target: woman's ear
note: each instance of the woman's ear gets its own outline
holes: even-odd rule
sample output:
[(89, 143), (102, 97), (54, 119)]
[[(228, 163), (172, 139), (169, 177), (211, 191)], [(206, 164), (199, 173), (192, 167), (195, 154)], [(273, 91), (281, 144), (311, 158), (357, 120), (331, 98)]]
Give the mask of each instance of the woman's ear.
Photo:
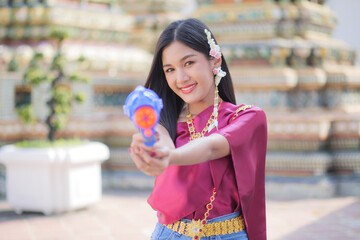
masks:
[(222, 58), (217, 58), (219, 59), (212, 57), (211, 61), (212, 63), (212, 69), (216, 68), (221, 67), (222, 62)]

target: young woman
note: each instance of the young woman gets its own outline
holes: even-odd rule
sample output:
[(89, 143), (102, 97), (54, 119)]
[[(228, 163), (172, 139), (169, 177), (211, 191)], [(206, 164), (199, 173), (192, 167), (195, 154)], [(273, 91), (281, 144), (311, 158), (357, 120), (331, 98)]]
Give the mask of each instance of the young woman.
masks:
[(208, 27), (196, 18), (172, 22), (163, 32), (159, 38), (150, 72), (145, 87), (152, 89), (163, 99), (164, 105), (157, 130), (157, 143), (152, 147), (145, 147), (141, 134), (135, 134), (129, 149), (131, 157), (139, 169), (149, 175), (157, 176), (154, 188), (148, 202), (157, 212), (159, 222), (156, 227), (151, 239), (239, 239), (262, 240), (266, 239), (265, 202), (265, 191), (264, 186), (267, 133), (266, 116), (260, 108), (246, 105), (236, 106), (234, 92), (228, 67), (215, 40)]

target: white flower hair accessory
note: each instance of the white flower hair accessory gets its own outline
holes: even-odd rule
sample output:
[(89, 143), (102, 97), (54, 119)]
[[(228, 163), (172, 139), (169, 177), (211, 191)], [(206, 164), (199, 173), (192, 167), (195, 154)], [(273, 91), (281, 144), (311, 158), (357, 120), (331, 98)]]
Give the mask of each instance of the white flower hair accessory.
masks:
[(209, 55), (214, 57), (218, 59), (221, 58), (221, 53), (220, 46), (216, 44), (214, 39), (212, 38), (211, 37), (211, 32), (206, 29), (204, 30), (207, 36), (209, 47), (210, 45), (210, 50)]
[[(213, 116), (213, 120), (209, 126), (208, 128), (208, 132), (209, 132), (214, 128), (218, 129), (218, 110), (220, 106), (222, 100), (219, 97), (218, 85), (223, 77), (226, 76), (226, 72), (222, 71), (221, 66), (213, 69), (213, 73), (215, 76), (215, 91), (214, 104), (212, 116)], [(205, 29), (204, 30), (207, 36), (208, 43), (210, 47), (210, 50), (209, 55), (217, 59), (220, 59), (222, 55), (220, 50), (220, 46), (216, 44), (214, 39), (212, 37), (211, 39), (211, 34), (209, 30)]]
[(215, 85), (218, 86), (222, 77), (226, 76), (226, 72), (224, 71), (222, 71), (221, 67), (217, 67), (219, 68), (215, 68), (214, 67), (213, 72), (215, 76)]

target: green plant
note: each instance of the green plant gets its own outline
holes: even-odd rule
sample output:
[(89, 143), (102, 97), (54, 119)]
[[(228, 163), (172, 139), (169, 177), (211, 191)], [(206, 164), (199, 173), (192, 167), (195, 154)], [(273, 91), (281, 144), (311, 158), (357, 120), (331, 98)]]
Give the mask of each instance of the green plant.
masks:
[(6, 69), (10, 72), (14, 72), (18, 71), (19, 67), (15, 57), (15, 55), (10, 61), (8, 65), (8, 69)]
[(34, 113), (33, 108), (31, 105), (24, 105), (19, 107), (16, 109), (18, 116), (19, 114), (20, 119), (23, 124), (31, 124), (35, 123), (36, 119), (36, 117)]
[[(66, 68), (70, 63), (65, 57), (62, 51), (62, 47), (64, 40), (69, 36), (65, 31), (55, 30), (50, 35), (57, 47), (56, 54), (55, 54), (49, 67), (45, 68), (46, 64), (44, 64), (45, 61), (43, 53), (35, 53), (27, 68), (24, 73), (24, 78), (25, 84), (32, 86), (36, 86), (46, 82), (50, 83), (50, 96), (47, 102), (47, 106), (49, 107), (49, 113), (45, 121), (48, 128), (48, 134), (47, 139), (52, 142), (56, 139), (56, 131), (65, 127), (68, 120), (68, 117), (71, 111), (71, 105), (73, 101), (78, 102), (83, 102), (86, 96), (82, 93), (72, 94), (70, 86), (70, 82), (83, 82), (88, 83), (89, 79), (79, 74), (74, 70), (70, 73), (66, 72)], [(22, 122), (26, 123), (30, 123), (34, 121), (34, 115), (30, 106), (26, 106), (17, 110)], [(82, 56), (76, 61), (80, 63), (86, 60)]]

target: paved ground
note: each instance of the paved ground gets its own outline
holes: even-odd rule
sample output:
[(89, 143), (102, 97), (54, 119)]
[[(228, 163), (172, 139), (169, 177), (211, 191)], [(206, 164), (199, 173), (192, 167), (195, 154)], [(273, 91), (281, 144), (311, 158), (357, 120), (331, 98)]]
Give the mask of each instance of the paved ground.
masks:
[[(60, 215), (46, 216), (36, 213), (26, 213), (22, 215), (16, 215), (4, 199), (0, 200), (0, 240), (109, 240), (144, 240), (149, 239), (156, 221), (155, 212), (147, 205), (146, 200), (149, 192), (116, 191), (118, 192), (105, 192), (101, 202), (88, 208)], [(353, 197), (343, 198), (299, 200), (295, 201), (267, 201), (268, 240), (282, 239), (291, 240), (336, 240), (360, 240), (360, 199)]]

